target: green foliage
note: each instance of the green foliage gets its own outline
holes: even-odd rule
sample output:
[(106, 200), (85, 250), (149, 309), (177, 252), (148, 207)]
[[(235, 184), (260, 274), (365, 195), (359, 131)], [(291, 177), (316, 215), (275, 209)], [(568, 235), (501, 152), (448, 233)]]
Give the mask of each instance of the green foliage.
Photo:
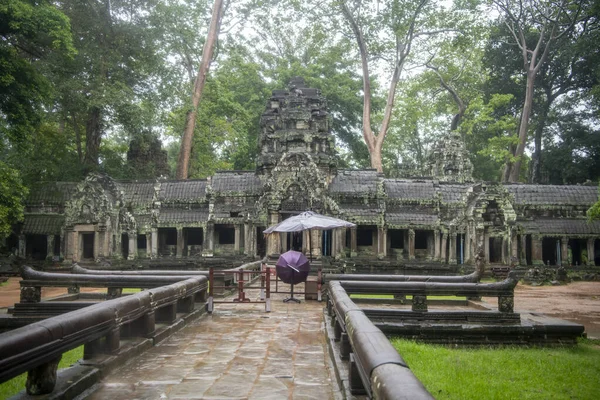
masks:
[(24, 208), (23, 203), (24, 199), (28, 192), (27, 188), (23, 185), (20, 177), (18, 171), (8, 166), (4, 162), (0, 161), (0, 241), (10, 235), (12, 228), (12, 224), (22, 221)]
[[(591, 221), (594, 220), (600, 220), (600, 200), (598, 200), (587, 212), (588, 219)], [(599, 188), (599, 199), (600, 197), (600, 186)]]
[[(5, 399), (9, 398), (24, 390), (27, 377), (27, 372), (0, 384), (0, 398)], [(63, 354), (58, 366), (58, 369), (62, 369), (70, 367), (83, 357), (83, 351), (84, 347), (80, 346)]]
[(436, 345), (419, 344), (412, 341), (394, 339), (392, 343), (427, 389), (438, 399), (595, 399), (600, 389), (600, 384), (597, 377), (600, 372), (600, 348), (584, 342), (572, 348), (517, 348), (513, 347), (493, 348), (452, 348)]

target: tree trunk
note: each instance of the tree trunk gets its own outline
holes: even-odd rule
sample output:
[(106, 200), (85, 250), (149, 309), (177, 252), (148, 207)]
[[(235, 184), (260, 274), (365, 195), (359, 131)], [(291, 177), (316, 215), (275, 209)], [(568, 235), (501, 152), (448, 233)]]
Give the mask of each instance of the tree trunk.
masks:
[(98, 168), (98, 164), (99, 149), (101, 141), (102, 132), (101, 115), (101, 111), (99, 107), (92, 107), (89, 112), (86, 124), (86, 150), (84, 160), (84, 172), (87, 173), (95, 170)]
[(77, 150), (78, 158), (80, 165), (83, 164), (84, 158), (83, 159), (83, 154), (81, 142), (81, 134), (79, 126), (76, 119), (75, 114), (74, 112), (71, 112), (72, 121), (75, 134), (76, 138), (76, 146)]
[(215, 0), (213, 7), (211, 21), (206, 41), (204, 46), (201, 63), (195, 80), (194, 89), (192, 96), (192, 105), (191, 109), (186, 116), (186, 122), (184, 132), (182, 137), (180, 151), (177, 166), (177, 179), (187, 179), (192, 145), (192, 142), (198, 107), (201, 98), (212, 59), (213, 54), (220, 27), (222, 16), (223, 0)]
[(527, 141), (527, 136), (532, 105), (533, 103), (533, 94), (536, 71), (531, 68), (527, 70), (526, 94), (521, 117), (518, 134), (519, 141), (514, 154), (515, 159), (508, 178), (508, 182), (518, 182), (521, 168), (522, 158)]
[(552, 101), (551, 97), (547, 96), (547, 98), (539, 118), (535, 133), (535, 148), (532, 159), (531, 182), (537, 184), (541, 183), (541, 164), (542, 142), (542, 137), (550, 107)]

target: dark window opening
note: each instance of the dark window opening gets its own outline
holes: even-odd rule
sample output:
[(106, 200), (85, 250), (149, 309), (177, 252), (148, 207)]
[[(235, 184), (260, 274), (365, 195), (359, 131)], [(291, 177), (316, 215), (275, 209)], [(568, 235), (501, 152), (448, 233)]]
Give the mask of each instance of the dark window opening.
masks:
[(265, 228), (261, 227), (257, 227), (256, 230), (256, 247), (257, 245), (256, 251), (258, 256), (262, 257), (266, 256), (266, 243), (263, 232)]
[(129, 237), (127, 233), (123, 233), (121, 236), (121, 241), (122, 257), (126, 259), (127, 257), (128, 259), (129, 251)]
[(558, 260), (557, 254), (560, 250), (560, 239), (549, 237), (551, 238), (543, 238), (542, 243), (542, 256), (544, 264), (549, 265), (557, 265), (557, 258)]
[(61, 244), (61, 240), (60, 235), (54, 235), (54, 247), (53, 252), (54, 256), (59, 256), (60, 254)]
[(427, 249), (429, 231), (428, 231), (419, 230), (415, 231), (415, 250), (420, 250)]
[(532, 265), (532, 240), (531, 235), (526, 235), (525, 244), (526, 247), (525, 252), (526, 264), (528, 265)]
[(357, 231), (357, 246), (372, 246), (373, 244), (373, 229), (371, 228), (358, 228)]
[(203, 244), (203, 229), (201, 228), (184, 228), (184, 237), (185, 235), (187, 245), (189, 245), (198, 246)]
[(600, 239), (596, 239), (594, 243), (594, 263), (596, 266), (600, 266)]
[(399, 249), (403, 249), (404, 247), (404, 236), (405, 232), (406, 231), (402, 230), (393, 229), (388, 231), (388, 232), (390, 239), (390, 247), (392, 248)]
[(456, 239), (456, 254), (457, 264), (464, 264), (465, 260), (465, 234), (457, 234)]
[(240, 212), (232, 212), (234, 211), (230, 212), (230, 217), (238, 217), (240, 216)]
[(235, 244), (235, 229), (232, 227), (219, 227), (218, 229), (217, 227), (218, 232), (219, 244), (226, 245), (231, 244)]
[(351, 248), (351, 231), (350, 229), (346, 229), (345, 236), (345, 247), (347, 248)]
[(502, 262), (502, 238), (498, 237), (489, 237), (489, 259), (490, 263), (497, 263)]
[(162, 238), (162, 241), (165, 245), (169, 246), (173, 246), (177, 245), (177, 229), (175, 228), (159, 228), (159, 236), (163, 237)]
[(572, 265), (584, 265), (585, 263), (582, 255), (583, 255), (584, 251), (587, 255), (587, 243), (578, 239), (571, 239), (567, 241), (571, 251), (571, 261)]
[(332, 242), (333, 231), (331, 230), (325, 230), (323, 231), (322, 232), (322, 255), (325, 256), (331, 256), (331, 252)]
[(286, 249), (289, 250), (302, 251), (303, 237), (303, 236), (302, 232), (288, 232), (286, 235)]
[(81, 234), (81, 237), (83, 242), (82, 247), (83, 251), (82, 258), (85, 259), (93, 259), (94, 257), (94, 233), (83, 233), (85, 234)]
[(6, 249), (10, 251), (13, 255), (17, 252), (19, 245), (19, 240), (17, 235), (13, 233), (11, 233), (6, 240), (5, 245), (6, 245)]
[(47, 256), (47, 235), (26, 235), (26, 250), (27, 254), (31, 259), (36, 260), (44, 260)]
[(146, 235), (142, 234), (138, 234), (137, 237), (137, 249), (140, 250), (146, 250), (147, 248), (147, 242)]

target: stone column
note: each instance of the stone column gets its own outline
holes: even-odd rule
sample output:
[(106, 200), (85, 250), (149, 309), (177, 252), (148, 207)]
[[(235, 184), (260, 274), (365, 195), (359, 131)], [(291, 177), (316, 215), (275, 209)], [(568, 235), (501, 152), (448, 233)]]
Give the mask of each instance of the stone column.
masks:
[[(280, 233), (273, 233), (266, 236), (267, 246), (267, 255), (276, 254), (280, 253)], [(279, 223), (279, 213), (276, 211), (269, 211), (269, 220), (267, 225), (270, 226)]]
[(61, 229), (60, 240), (60, 253), (59, 255), (61, 259), (64, 259), (66, 254), (67, 240), (67, 236), (66, 236), (64, 231), (62, 230)]
[(54, 244), (55, 240), (54, 239), (54, 235), (47, 235), (47, 254), (46, 258), (52, 259), (55, 254), (54, 253)]
[(154, 259), (157, 258), (158, 254), (158, 229), (156, 228), (152, 228), (151, 235), (150, 255), (150, 257)]
[(456, 244), (457, 234), (454, 232), (450, 234), (449, 254), (449, 258), (448, 263), (451, 264), (455, 264), (457, 263), (456, 250)]
[(441, 253), (440, 248), (441, 244), (440, 231), (435, 229), (434, 234), (434, 261), (439, 261), (441, 256)]
[(183, 229), (182, 227), (178, 227), (176, 228), (177, 234), (176, 254), (176, 258), (181, 258), (183, 255), (184, 244)]
[(106, 256), (107, 254), (105, 251), (105, 242), (106, 228), (102, 228), (101, 230), (99, 229), (96, 233), (97, 239), (96, 241), (98, 245), (98, 248), (96, 252), (97, 254), (97, 258), (101, 258)]
[(469, 230), (467, 227), (467, 229), (464, 236), (464, 263), (469, 265), (472, 261), (472, 256), (471, 251), (472, 253), (471, 239), (471, 235), (469, 234)]
[(531, 240), (532, 247), (531, 252), (532, 264), (535, 265), (543, 265), (544, 263), (543, 259), (542, 246), (542, 237), (536, 235), (532, 235)]
[(382, 227), (381, 227), (379, 228), (378, 229), (378, 236), (377, 240), (378, 246), (378, 257), (381, 258), (385, 258), (387, 255), (387, 229)]
[(485, 232), (484, 231), (483, 238), (483, 244), (484, 246), (485, 260), (488, 265), (490, 261), (490, 251), (489, 244), (490, 238), (489, 233)]
[[(564, 266), (568, 266), (569, 261), (568, 258), (568, 238), (566, 237), (562, 237), (561, 240), (561, 265)], [(588, 244), (588, 249), (589, 249), (589, 245)], [(588, 250), (588, 255), (589, 253), (589, 251)]]
[(444, 232), (442, 235), (441, 244), (441, 250), (440, 248), (441, 254), (441, 259), (442, 263), (447, 263), (447, 247), (448, 233)]
[(212, 221), (207, 223), (206, 228), (206, 234), (204, 242), (206, 244), (203, 248), (203, 256), (206, 257), (212, 257), (214, 254), (214, 221), (213, 223)]
[[(511, 258), (513, 258), (518, 261), (518, 238), (516, 230), (512, 230), (511, 233), (511, 240), (510, 244), (511, 248)], [(512, 265), (512, 260), (511, 263)]]
[(588, 255), (587, 260), (587, 265), (592, 266), (596, 265), (595, 264), (595, 239), (593, 238), (588, 238), (587, 243), (587, 251)]
[[(135, 232), (128, 232), (128, 255), (127, 259), (130, 260), (136, 259), (138, 254), (137, 253), (137, 232), (133, 231)], [(179, 236), (178, 239), (179, 241)]]
[(80, 254), (81, 256), (80, 247), (80, 235), (78, 231), (72, 231), (71, 235), (72, 239), (71, 241), (72, 259), (75, 263), (76, 262), (80, 261)]
[(435, 255), (435, 250), (434, 239), (435, 231), (432, 231), (428, 234), (427, 239), (427, 246), (428, 254), (427, 259), (430, 261), (434, 259)]
[(152, 237), (151, 233), (147, 233), (145, 234), (146, 248), (146, 258), (150, 258), (151, 256), (151, 249)]
[(244, 225), (244, 250), (243, 254), (247, 255), (251, 255), (252, 253), (251, 245), (252, 241), (250, 226), (249, 222), (245, 222)]
[(321, 236), (322, 232), (322, 231), (318, 230), (313, 230), (309, 231), (309, 235), (311, 235), (311, 251), (313, 259), (320, 259), (322, 254), (321, 242), (322, 238)]
[(350, 247), (351, 252), (350, 256), (352, 257), (356, 257), (357, 255), (357, 229), (358, 228), (355, 227), (351, 228), (351, 234)]
[(521, 251), (519, 255), (519, 261), (521, 265), (527, 265), (527, 235), (522, 233), (521, 238)]
[(409, 229), (408, 232), (408, 252), (409, 260), (414, 260), (415, 258), (415, 232), (413, 229)]
[(239, 253), (241, 246), (241, 229), (240, 225), (236, 224), (235, 226), (234, 224), (234, 251), (237, 253)]

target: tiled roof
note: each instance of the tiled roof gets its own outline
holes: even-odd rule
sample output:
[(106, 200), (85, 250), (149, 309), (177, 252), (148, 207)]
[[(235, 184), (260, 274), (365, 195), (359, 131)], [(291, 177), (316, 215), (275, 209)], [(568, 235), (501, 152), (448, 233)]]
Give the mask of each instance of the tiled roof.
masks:
[(71, 194), (75, 191), (77, 184), (76, 182), (46, 182), (39, 184), (32, 187), (26, 201), (27, 204), (36, 205), (62, 205), (68, 200)]
[(532, 221), (525, 221), (517, 222), (517, 224), (524, 228), (527, 233), (554, 234), (560, 235), (563, 234), (600, 234), (600, 221), (589, 222), (584, 219), (539, 219)]
[(232, 192), (250, 194), (254, 194), (262, 192), (262, 183), (253, 171), (220, 171), (215, 174), (212, 179), (211, 184), (212, 189), (216, 192)]
[(350, 194), (353, 193), (375, 193), (377, 189), (378, 174), (376, 170), (340, 170), (329, 186), (329, 192), (333, 194), (338, 193)]
[(160, 201), (173, 202), (197, 201), (205, 198), (207, 181), (205, 180), (184, 180), (180, 181), (166, 181), (161, 183), (159, 197)]
[(457, 203), (462, 202), (464, 197), (471, 185), (465, 184), (466, 185), (454, 184), (450, 184), (440, 183), (438, 189), (441, 194), (443, 203)]
[(434, 200), (436, 193), (436, 191), (432, 181), (413, 181), (390, 179), (385, 179), (384, 182), (385, 191), (389, 198), (413, 200)]
[(123, 191), (126, 203), (131, 206), (136, 207), (151, 207), (153, 200), (155, 182), (117, 182), (119, 189)]
[(27, 234), (42, 234), (46, 235), (59, 234), (64, 223), (65, 218), (61, 215), (27, 214), (25, 218), (24, 224), (22, 229), (22, 233)]
[(386, 213), (385, 219), (387, 224), (396, 225), (435, 225), (439, 222), (439, 218), (436, 214), (416, 213), (409, 212), (405, 213)]
[(202, 223), (207, 221), (208, 217), (208, 209), (193, 209), (189, 210), (175, 209), (162, 209), (159, 214), (158, 222), (163, 224), (168, 223)]
[(516, 184), (504, 186), (509, 193), (513, 194), (517, 205), (581, 205), (590, 206), (598, 200), (598, 188), (595, 186), (575, 186), (545, 185), (535, 185)]
[(145, 227), (150, 227), (152, 224), (152, 218), (150, 214), (145, 214), (141, 215), (134, 215), (134, 218), (136, 222), (138, 228)]
[(361, 207), (353, 206), (345, 207), (342, 205), (340, 205), (340, 210), (342, 213), (339, 218), (352, 222), (370, 222), (374, 224), (377, 223), (381, 214), (381, 210), (375, 207)]

